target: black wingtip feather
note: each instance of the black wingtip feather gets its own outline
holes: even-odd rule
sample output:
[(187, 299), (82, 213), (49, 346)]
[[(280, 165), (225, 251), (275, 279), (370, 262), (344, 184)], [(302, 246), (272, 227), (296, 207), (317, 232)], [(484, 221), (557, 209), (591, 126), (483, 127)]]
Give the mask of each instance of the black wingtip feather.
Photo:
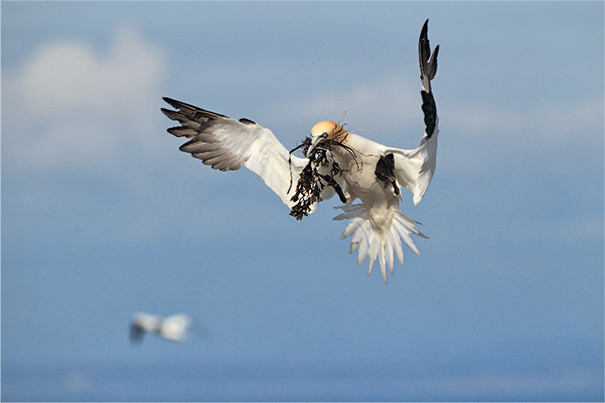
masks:
[(181, 102), (171, 98), (167, 97), (163, 97), (162, 99), (167, 103), (171, 105), (172, 107), (177, 108), (178, 108), (181, 103)]
[(431, 54), (430, 42), (428, 38), (428, 18), (422, 27), (419, 39), (418, 46), (419, 62), (422, 82), (424, 87), (431, 93), (430, 82), (435, 76), (437, 72), (437, 57), (439, 50), (439, 45), (437, 45), (433, 53)]
[(426, 129), (426, 137), (431, 138), (435, 131), (436, 126), (437, 122), (437, 109), (434, 97), (432, 93), (428, 93), (422, 89), (421, 93), (423, 102), (421, 107), (424, 115), (424, 121)]
[(167, 97), (163, 97), (164, 101), (169, 104), (176, 109), (189, 109), (193, 111), (200, 109), (200, 108), (190, 104)]
[[(216, 118), (229, 118), (228, 116), (200, 108), (196, 106), (180, 101), (167, 97), (163, 97), (163, 100), (174, 108), (179, 110), (186, 115), (198, 113), (206, 117), (211, 119)], [(161, 110), (164, 111), (164, 109)]]
[(173, 120), (177, 120), (181, 121), (184, 117), (183, 114), (177, 111), (172, 110), (163, 108), (161, 108), (161, 112), (165, 114), (169, 119)]
[(439, 52), (439, 45), (437, 45), (434, 50), (432, 54), (428, 63), (429, 69), (428, 75), (430, 80), (431, 80), (436, 76), (438, 63), (437, 65), (437, 56)]

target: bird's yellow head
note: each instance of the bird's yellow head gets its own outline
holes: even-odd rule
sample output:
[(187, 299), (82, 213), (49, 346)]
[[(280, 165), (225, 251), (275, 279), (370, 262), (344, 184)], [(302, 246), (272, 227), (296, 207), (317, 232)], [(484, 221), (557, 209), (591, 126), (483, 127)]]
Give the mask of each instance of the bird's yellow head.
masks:
[(341, 143), (346, 139), (348, 132), (339, 124), (332, 121), (321, 121), (313, 126), (310, 131), (311, 139), (311, 145), (306, 152), (307, 156), (311, 155), (316, 148), (321, 148), (323, 143), (325, 143), (331, 140), (336, 142)]

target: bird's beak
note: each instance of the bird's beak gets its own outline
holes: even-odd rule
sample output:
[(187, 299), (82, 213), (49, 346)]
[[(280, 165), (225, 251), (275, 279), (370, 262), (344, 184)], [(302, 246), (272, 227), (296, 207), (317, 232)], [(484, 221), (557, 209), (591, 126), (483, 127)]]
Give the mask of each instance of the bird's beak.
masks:
[(325, 133), (321, 135), (314, 138), (306, 153), (306, 157), (309, 158), (313, 153), (316, 147), (322, 143), (328, 135), (329, 134)]

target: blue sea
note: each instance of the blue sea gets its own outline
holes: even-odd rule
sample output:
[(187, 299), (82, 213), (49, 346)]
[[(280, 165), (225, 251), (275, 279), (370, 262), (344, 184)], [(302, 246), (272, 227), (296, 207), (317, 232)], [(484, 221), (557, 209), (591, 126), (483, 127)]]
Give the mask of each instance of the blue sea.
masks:
[(2, 401), (600, 401), (604, 399), (603, 368), (595, 365), (582, 365), (560, 368), (549, 368), (538, 364), (519, 368), (489, 365), (418, 365), (369, 363), (321, 365), (289, 363), (232, 362), (212, 363), (203, 361), (182, 363), (151, 362), (143, 363), (114, 362), (110, 363), (76, 363), (46, 364), (2, 363)]

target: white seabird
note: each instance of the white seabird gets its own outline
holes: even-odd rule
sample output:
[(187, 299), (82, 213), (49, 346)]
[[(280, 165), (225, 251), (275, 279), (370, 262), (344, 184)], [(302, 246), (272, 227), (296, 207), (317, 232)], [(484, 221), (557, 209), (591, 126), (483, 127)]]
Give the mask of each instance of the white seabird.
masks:
[[(190, 139), (179, 148), (220, 171), (239, 170), (243, 165), (260, 176), (291, 210), (290, 214), (300, 219), (315, 210), (317, 203), (337, 194), (344, 205), (337, 207), (344, 211), (335, 220), (350, 220), (341, 237), (353, 236), (349, 253), (358, 252), (357, 265), (369, 256), (369, 276), (374, 260), (379, 259), (384, 281), (387, 282), (385, 266), (393, 273), (393, 251), (402, 266), (404, 262), (401, 239), (416, 253), (420, 254), (409, 234), (427, 238), (414, 227), (419, 223), (401, 213), (399, 203), (402, 199), (400, 188), (405, 187), (412, 193), (414, 206), (418, 204), (425, 194), (435, 171), (438, 133), (438, 115), (430, 82), (437, 72), (438, 45), (432, 54), (428, 38), (428, 19), (422, 28), (419, 40), (419, 56), (422, 90), (422, 108), (426, 128), (418, 149), (407, 150), (386, 146), (347, 131), (338, 123), (323, 120), (312, 127), (310, 135), (301, 146), (305, 157), (301, 158), (293, 155), (282, 145), (271, 131), (248, 119), (237, 120), (169, 98), (163, 99), (177, 110), (161, 109), (168, 118), (179, 122), (181, 126), (169, 128), (168, 132), (175, 136)], [(352, 204), (358, 198), (362, 203)]]
[(130, 327), (130, 338), (132, 342), (141, 342), (146, 333), (154, 333), (165, 339), (180, 342), (184, 341), (191, 323), (191, 317), (186, 314), (178, 314), (163, 318), (159, 316), (145, 313), (138, 312), (133, 316)]

